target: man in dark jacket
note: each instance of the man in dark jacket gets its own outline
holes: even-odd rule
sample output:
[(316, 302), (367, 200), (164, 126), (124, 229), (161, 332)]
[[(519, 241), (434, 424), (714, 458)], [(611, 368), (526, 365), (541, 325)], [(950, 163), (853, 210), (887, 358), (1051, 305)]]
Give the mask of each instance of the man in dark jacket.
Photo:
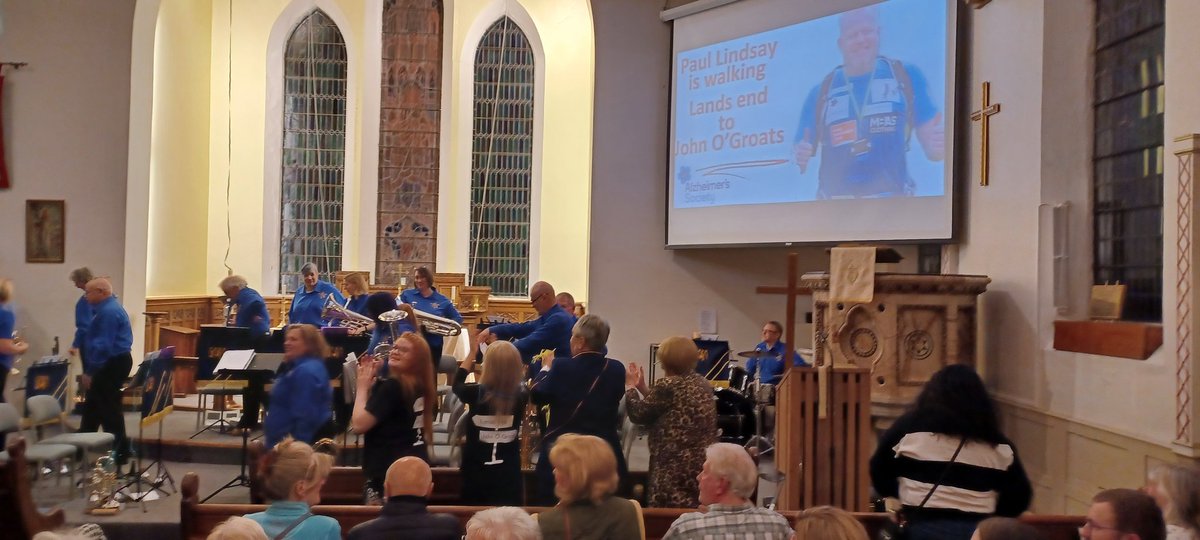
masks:
[(415, 457), (404, 457), (394, 462), (386, 472), (384, 490), (387, 501), (382, 508), (379, 517), (356, 526), (348, 533), (347, 540), (365, 540), (399, 538), (418, 540), (458, 540), (463, 536), (463, 530), (457, 518), (448, 514), (432, 514), (427, 511), (427, 499), (433, 489), (432, 474), (427, 462)]

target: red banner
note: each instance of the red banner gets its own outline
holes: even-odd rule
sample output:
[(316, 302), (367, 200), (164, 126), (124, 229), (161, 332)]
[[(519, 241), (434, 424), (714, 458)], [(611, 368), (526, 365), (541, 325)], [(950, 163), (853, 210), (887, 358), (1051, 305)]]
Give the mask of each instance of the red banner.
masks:
[[(6, 189), (10, 188), (9, 178), (5, 156), (3, 127), (3, 108), (0, 106), (0, 189)], [(4, 77), (0, 74), (0, 105), (3, 102), (3, 85)]]

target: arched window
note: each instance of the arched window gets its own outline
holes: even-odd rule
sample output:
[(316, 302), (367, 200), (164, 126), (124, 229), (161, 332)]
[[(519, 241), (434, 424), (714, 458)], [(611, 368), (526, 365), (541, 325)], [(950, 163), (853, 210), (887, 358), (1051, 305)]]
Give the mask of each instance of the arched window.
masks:
[(333, 272), (341, 269), (345, 156), (348, 53), (342, 35), (334, 22), (322, 10), (314, 10), (292, 32), (287, 42), (284, 58), (284, 77), (280, 256), (280, 288), (282, 292), (294, 292), (301, 284), (300, 268), (307, 262), (316, 262), (322, 279), (332, 281)]
[(528, 292), (529, 276), (530, 229), (534, 114), (534, 53), (524, 33), (511, 19), (504, 17), (492, 25), (481, 38), (475, 57), (475, 64), (470, 233), (468, 266), (471, 285), (490, 285), (495, 296), (523, 296)]

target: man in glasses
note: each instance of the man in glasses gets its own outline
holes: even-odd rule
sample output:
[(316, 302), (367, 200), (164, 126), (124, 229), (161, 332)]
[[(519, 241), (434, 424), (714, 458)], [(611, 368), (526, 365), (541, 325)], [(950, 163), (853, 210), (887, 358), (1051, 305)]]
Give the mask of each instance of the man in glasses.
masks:
[(1130, 489), (1110, 489), (1101, 492), (1094, 496), (1085, 523), (1079, 530), (1080, 537), (1085, 540), (1166, 540), (1166, 531), (1162, 513), (1152, 497), (1144, 493)]
[(497, 325), (481, 331), (478, 337), (479, 342), (490, 343), (498, 339), (512, 340), (526, 364), (530, 364), (535, 356), (545, 350), (553, 350), (554, 357), (570, 356), (570, 341), (574, 317), (561, 308), (556, 301), (555, 290), (548, 282), (540, 281), (531, 286), (529, 294), (532, 306), (539, 314), (538, 318), (527, 322)]

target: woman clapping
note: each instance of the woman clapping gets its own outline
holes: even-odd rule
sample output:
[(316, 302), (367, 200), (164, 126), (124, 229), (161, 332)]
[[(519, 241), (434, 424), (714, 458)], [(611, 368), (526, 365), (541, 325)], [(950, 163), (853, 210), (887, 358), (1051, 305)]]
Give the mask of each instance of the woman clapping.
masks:
[(363, 469), (367, 479), (363, 494), (367, 504), (382, 504), (383, 481), (389, 466), (400, 457), (413, 456), (428, 461), (431, 450), (432, 420), (436, 394), (429, 348), (424, 339), (415, 333), (407, 332), (397, 339), (387, 358), (385, 375), (375, 377), (384, 361), (377, 359), (361, 362), (358, 367), (357, 394), (351, 419), (351, 427), (355, 433), (364, 435)]

